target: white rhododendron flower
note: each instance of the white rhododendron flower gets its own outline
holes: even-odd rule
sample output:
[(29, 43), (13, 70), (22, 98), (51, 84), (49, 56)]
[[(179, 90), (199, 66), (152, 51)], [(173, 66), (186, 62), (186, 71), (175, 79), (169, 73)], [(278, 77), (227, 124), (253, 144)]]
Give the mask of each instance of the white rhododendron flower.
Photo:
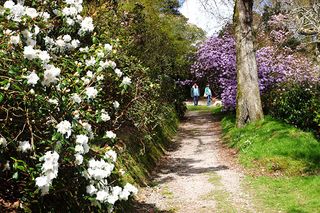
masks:
[(49, 62), (51, 58), (48, 52), (46, 51), (38, 51), (38, 54), (37, 55), (40, 60), (44, 63), (48, 63)]
[(121, 192), (119, 196), (120, 200), (128, 200), (128, 196), (132, 193), (134, 195), (136, 195), (138, 193), (138, 189), (136, 187), (129, 183), (127, 183), (124, 187), (122, 192)]
[(25, 45), (24, 50), (23, 54), (24, 52), (24, 57), (30, 60), (35, 59), (37, 56), (37, 51), (32, 47), (34, 46), (26, 46)]
[(93, 87), (89, 87), (85, 89), (86, 91), (85, 92), (88, 98), (88, 99), (92, 99), (96, 97), (98, 93), (98, 91)]
[(120, 77), (123, 75), (123, 74), (121, 70), (117, 68), (117, 69), (114, 70), (117, 76)]
[(112, 131), (107, 131), (106, 133), (106, 137), (112, 139), (116, 138), (116, 134)]
[(117, 154), (114, 150), (110, 150), (105, 153), (105, 158), (109, 158), (114, 162), (116, 162), (117, 156)]
[(41, 17), (45, 20), (48, 20), (50, 18), (50, 14), (47, 12), (40, 12), (39, 15)]
[(79, 104), (80, 102), (81, 104), (82, 99), (81, 98), (78, 94), (74, 93), (71, 98), (74, 102)]
[(39, 14), (35, 8), (31, 8), (27, 7), (25, 9), (25, 15), (26, 15), (32, 18), (32, 19), (36, 18)]
[(7, 145), (7, 141), (4, 137), (0, 137), (0, 146), (6, 147)]
[(26, 78), (27, 78), (27, 83), (29, 84), (36, 85), (39, 79), (40, 79), (37, 74), (33, 71), (33, 72), (29, 74)]
[(71, 44), (72, 48), (76, 49), (77, 48), (80, 46), (80, 41), (76, 39), (75, 39), (71, 41)]
[(104, 57), (104, 55), (103, 51), (98, 51), (97, 53), (97, 57), (100, 58)]
[(40, 159), (40, 161), (44, 161), (44, 162), (41, 169), (42, 169), (41, 176), (36, 178), (36, 186), (41, 190), (42, 194), (43, 195), (48, 194), (50, 185), (52, 184), (52, 180), (58, 176), (58, 166), (59, 166), (58, 162), (59, 158), (59, 154), (56, 151), (52, 152), (51, 151), (47, 151), (44, 156), (43, 155)]
[(80, 79), (82, 80), (84, 85), (88, 85), (89, 84), (91, 80), (89, 78), (83, 77)]
[(109, 52), (112, 51), (112, 47), (113, 49), (112, 45), (108, 44), (105, 44), (104, 46), (105, 50)]
[(90, 78), (93, 78), (93, 72), (91, 71), (87, 71), (86, 76)]
[(106, 112), (104, 111), (106, 110), (101, 110), (101, 117), (100, 115), (101, 120), (105, 122), (110, 120), (111, 119), (108, 113)]
[(68, 17), (66, 20), (66, 23), (71, 26), (73, 26), (75, 23), (75, 21), (71, 18)]
[(114, 168), (114, 165), (107, 162), (102, 159), (99, 160), (91, 159), (89, 161), (89, 167), (87, 171), (89, 175), (89, 177), (91, 177), (92, 178), (90, 179), (101, 180), (110, 176)]
[(92, 32), (94, 30), (93, 19), (90, 17), (86, 17), (82, 20), (81, 24), (81, 28), (79, 32), (79, 33), (86, 32)]
[(62, 49), (66, 46), (66, 42), (62, 39), (58, 39), (57, 41), (56, 39), (56, 45)]
[(22, 141), (18, 143), (20, 144), (19, 145), (17, 149), (17, 150), (23, 152), (28, 152), (26, 151), (31, 150), (31, 146), (29, 142), (30, 141)]
[(15, 4), (13, 1), (9, 0), (10, 1), (6, 1), (3, 6), (5, 7), (3, 8), (12, 9)]
[(119, 108), (120, 105), (118, 101), (114, 101), (113, 104), (113, 105), (115, 109)]
[(10, 39), (9, 43), (16, 45), (20, 43), (20, 36), (18, 35), (16, 36), (11, 36)]
[(64, 35), (63, 38), (63, 40), (66, 42), (70, 42), (72, 40), (71, 36), (67, 34), (68, 35)]
[(40, 189), (41, 188), (49, 184), (50, 182), (50, 181), (47, 176), (39, 176), (41, 177), (37, 177), (36, 180), (36, 187), (37, 185)]
[(59, 105), (59, 103), (57, 99), (49, 99), (48, 102), (55, 105)]
[(97, 191), (97, 190), (94, 185), (90, 185), (86, 187), (86, 192), (90, 195), (94, 195)]
[(131, 84), (131, 79), (128, 77), (124, 77), (122, 81), (123, 86), (124, 85), (128, 85)]
[(103, 75), (99, 75), (98, 77), (97, 75), (97, 81), (100, 81), (104, 80), (104, 76)]
[(109, 61), (109, 66), (113, 69), (115, 69), (117, 65), (114, 61)]
[(84, 144), (88, 143), (89, 138), (85, 135), (77, 135), (76, 138), (76, 143), (80, 144)]
[(89, 50), (89, 48), (87, 47), (83, 48), (78, 49), (81, 51), (79, 52), (88, 52)]
[(58, 79), (57, 77), (60, 75), (61, 71), (60, 69), (52, 65), (47, 65), (46, 67), (46, 71), (44, 73), (43, 85), (48, 86), (52, 83), (56, 83)]
[(83, 146), (78, 144), (78, 145), (75, 146), (75, 152), (79, 153), (80, 154), (84, 154), (84, 150)]
[(108, 199), (109, 195), (109, 193), (105, 190), (100, 190), (102, 191), (98, 191), (97, 194), (96, 199), (101, 202), (103, 202)]
[(67, 134), (66, 135), (67, 139), (71, 134), (72, 131), (71, 124), (69, 121), (65, 120), (63, 121), (61, 121), (56, 127), (58, 132), (62, 134), (63, 135)]
[(89, 123), (85, 122), (81, 123), (83, 122), (80, 122), (84, 129), (85, 129), (89, 132), (91, 132), (92, 131), (92, 127)]
[(91, 59), (85, 61), (87, 67), (88, 65), (88, 67), (91, 66), (95, 65), (96, 61), (94, 57), (89, 58)]
[(81, 165), (83, 162), (83, 156), (80, 154), (75, 154), (75, 164), (77, 165)]

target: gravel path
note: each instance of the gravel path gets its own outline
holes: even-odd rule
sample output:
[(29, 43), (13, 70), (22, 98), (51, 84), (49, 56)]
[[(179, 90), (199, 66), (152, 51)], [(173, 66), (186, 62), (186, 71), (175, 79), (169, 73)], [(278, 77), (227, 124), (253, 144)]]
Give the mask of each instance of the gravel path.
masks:
[(218, 212), (255, 212), (251, 204), (249, 195), (242, 189), (241, 183), (244, 176), (239, 169), (237, 169), (235, 163), (227, 157), (229, 154), (222, 146), (220, 141), (221, 133), (219, 119), (206, 112), (193, 112), (189, 111), (186, 115), (186, 121), (182, 122), (177, 135), (174, 141), (175, 146), (172, 150), (168, 152), (160, 167), (156, 169), (154, 180), (152, 186), (142, 188), (137, 198), (140, 204), (136, 212), (175, 212), (179, 213)]

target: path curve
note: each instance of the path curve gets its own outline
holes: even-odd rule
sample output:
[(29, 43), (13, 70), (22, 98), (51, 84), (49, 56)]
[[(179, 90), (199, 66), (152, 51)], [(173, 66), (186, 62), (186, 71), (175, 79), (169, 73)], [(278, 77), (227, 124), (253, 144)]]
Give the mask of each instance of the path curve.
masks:
[(241, 183), (244, 176), (234, 165), (230, 160), (226, 160), (226, 156), (225, 150), (221, 148), (221, 131), (219, 119), (208, 112), (188, 111), (186, 115), (186, 120), (182, 122), (179, 128), (178, 133), (174, 140), (175, 148), (168, 152), (161, 165), (157, 168), (152, 187), (150, 186), (141, 189), (137, 198), (140, 204), (137, 212), (175, 212), (179, 213), (234, 212), (255, 212), (251, 204), (250, 197), (242, 188)]

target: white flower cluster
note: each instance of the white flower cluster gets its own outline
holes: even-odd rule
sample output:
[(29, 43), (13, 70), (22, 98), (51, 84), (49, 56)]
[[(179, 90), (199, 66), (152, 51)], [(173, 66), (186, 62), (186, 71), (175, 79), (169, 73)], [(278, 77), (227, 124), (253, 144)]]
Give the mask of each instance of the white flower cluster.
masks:
[(36, 185), (40, 190), (41, 188), (42, 195), (48, 194), (50, 185), (52, 184), (52, 180), (57, 177), (58, 173), (58, 166), (59, 166), (58, 162), (59, 158), (59, 154), (58, 153), (54, 151), (54, 152), (49, 151), (45, 153), (45, 155), (40, 158), (40, 161), (44, 161), (44, 162), (41, 169), (42, 169), (42, 174), (41, 176), (36, 178)]
[(43, 85), (48, 86), (52, 83), (54, 84), (57, 83), (58, 79), (59, 76), (61, 72), (60, 68), (58, 68), (53, 65), (46, 65), (45, 67), (44, 78), (42, 82)]
[(7, 141), (4, 137), (0, 137), (0, 146), (5, 147), (7, 146)]
[(82, 12), (83, 8), (82, 3), (84, 1), (80, 0), (65, 0), (65, 2), (68, 6), (62, 9), (62, 14), (66, 19), (66, 23), (71, 26), (72, 26), (76, 23), (79, 23), (81, 27), (78, 32), (79, 35), (82, 35), (88, 32), (92, 32), (94, 29), (93, 20), (91, 17), (87, 17), (83, 18), (80, 14)]
[(106, 137), (111, 139), (115, 139), (116, 138), (116, 134), (112, 131), (107, 131), (106, 133)]
[[(90, 180), (90, 185), (87, 186), (86, 190), (88, 194), (92, 196), (96, 195), (96, 200), (102, 203), (108, 203), (113, 205), (117, 200), (127, 200), (130, 195), (133, 194), (135, 195), (138, 191), (136, 187), (128, 183), (124, 186), (123, 190), (121, 187), (117, 186), (111, 187), (113, 186), (108, 185), (107, 179), (111, 174), (114, 168), (114, 164), (106, 162), (104, 159), (96, 160), (92, 159), (89, 161), (88, 170), (84, 174), (85, 177)], [(112, 162), (116, 162), (117, 156), (116, 151), (110, 150), (105, 153), (105, 159)]]
[(87, 94), (88, 99), (93, 99), (97, 96), (98, 92), (97, 89), (96, 89), (93, 87), (87, 87), (85, 90), (86, 96)]
[(131, 84), (131, 79), (128, 77), (124, 77), (122, 81), (123, 86), (124, 85), (128, 85)]
[(24, 57), (27, 59), (31, 60), (35, 59), (39, 59), (45, 64), (49, 62), (51, 57), (50, 56), (47, 51), (43, 51), (34, 49), (33, 46), (29, 45), (31, 46), (25, 46), (24, 49)]
[(100, 116), (101, 120), (105, 122), (110, 120), (111, 119), (108, 113), (103, 109), (102, 111), (101, 109), (101, 115)]
[(115, 69), (117, 65), (116, 64), (115, 62), (110, 60), (105, 60), (107, 61), (100, 61), (99, 66), (100, 64), (101, 69), (104, 69), (110, 67), (113, 69)]
[[(69, 99), (73, 116), (73, 121), (62, 120), (66, 118), (55, 118), (62, 121), (55, 126), (56, 131), (64, 136), (64, 140), (70, 138), (71, 134), (75, 135), (74, 156), (76, 165), (83, 165), (85, 155), (89, 152), (90, 148), (88, 142), (95, 137), (91, 125), (87, 121), (83, 122), (81, 119), (87, 120), (81, 104), (85, 98), (87, 98), (86, 109), (90, 101), (98, 96), (99, 91), (102, 91), (102, 81), (107, 75), (103, 71), (110, 67), (114, 72), (116, 81), (122, 81), (120, 85), (127, 85), (131, 84), (131, 78), (123, 76), (123, 72), (118, 68), (116, 63), (108, 58), (114, 52), (111, 44), (99, 45), (97, 49), (90, 47), (80, 48), (80, 41), (67, 34), (54, 37), (49, 33), (52, 28), (50, 20), (50, 14), (44, 11), (39, 12), (34, 8), (23, 6), (23, 1), (16, 2), (9, 0), (4, 3), (5, 13), (0, 11), (2, 15), (7, 14), (6, 21), (20, 22), (19, 25), (23, 31), (13, 31), (8, 29), (3, 32), (10, 46), (15, 51), (22, 48), (23, 57), (27, 60), (39, 62), (40, 70), (33, 70), (33, 63), (31, 69), (24, 68), (22, 72), (27, 72), (24, 76), (28, 85), (35, 87), (40, 80), (43, 87), (43, 91), (50, 92), (46, 87), (56, 84), (52, 89), (61, 93), (63, 97), (58, 101), (57, 96), (50, 94), (46, 100), (55, 107), (59, 109), (61, 102)], [(112, 187), (107, 180), (110, 176), (115, 166), (114, 165), (117, 159), (117, 152), (110, 150), (105, 153), (104, 158), (99, 160), (91, 159), (88, 164), (88, 168), (84, 171), (85, 177), (89, 180), (87, 192), (95, 197), (98, 202), (113, 204), (118, 200), (127, 200), (130, 195), (137, 193), (137, 189), (131, 184), (127, 184), (122, 188), (118, 186)], [(70, 27), (77, 27), (76, 31), (81, 36), (94, 30), (93, 18), (89, 17), (82, 17), (80, 14), (83, 9), (82, 4), (83, 0), (64, 0), (65, 8), (56, 8), (52, 13), (59, 17)], [(41, 170), (41, 176), (36, 178), (36, 185), (41, 191), (43, 195), (49, 193), (49, 188), (53, 180), (58, 174), (58, 166), (59, 154), (55, 151), (48, 151), (40, 159), (43, 163)], [(81, 56), (75, 63), (78, 69), (75, 72), (74, 79), (65, 79), (61, 75), (61, 69), (55, 66), (55, 62), (65, 56), (64, 52), (74, 50), (79, 48)], [(109, 113), (104, 109), (97, 108), (95, 113), (99, 121), (107, 121), (111, 120)], [(27, 152), (33, 148), (28, 141), (20, 141), (17, 150), (23, 152)], [(66, 86), (65, 82), (72, 82), (80, 89), (72, 92), (73, 88)], [(116, 139), (116, 134), (112, 131), (107, 131), (105, 137), (112, 139)], [(7, 147), (7, 140), (1, 136), (0, 139), (0, 147)], [(113, 101), (114, 110), (118, 109), (120, 105), (118, 101)], [(29, 93), (34, 95), (37, 88), (32, 88)], [(82, 128), (81, 133), (76, 133), (79, 126)], [(49, 25), (43, 26), (43, 19)], [(95, 109), (96, 106), (89, 106), (89, 109)], [(39, 28), (36, 23), (40, 20)], [(43, 41), (36, 44), (41, 38)], [(46, 45), (39, 48), (42, 43)], [(68, 98), (64, 100), (66, 93)], [(49, 122), (54, 124), (53, 119)], [(7, 168), (11, 169), (9, 163)]]
[(27, 16), (32, 19), (34, 19), (38, 17), (38, 16), (46, 20), (50, 17), (50, 14), (46, 12), (40, 12), (39, 14), (35, 8), (27, 7), (24, 6), (20, 3), (15, 4), (12, 0), (9, 0), (5, 2), (3, 6), (10, 11), (10, 15), (7, 17), (11, 20), (17, 22), (21, 22), (23, 17), (26, 16)]
[(67, 134), (66, 135), (66, 138), (69, 138), (71, 134), (72, 131), (71, 124), (69, 121), (65, 120), (63, 121), (61, 121), (56, 127), (58, 132), (62, 134), (63, 135)]
[(80, 41), (77, 39), (71, 39), (73, 38), (69, 35), (67, 34), (65, 35), (56, 37), (58, 38), (56, 39), (51, 38), (48, 36), (47, 35), (44, 39), (47, 49), (54, 52), (64, 52), (69, 50), (71, 51), (77, 49), (80, 45)]
[(77, 165), (81, 165), (83, 162), (83, 154), (84, 154), (88, 153), (90, 148), (88, 144), (89, 138), (85, 135), (77, 135), (76, 138), (75, 155), (76, 160), (75, 163)]
[(17, 149), (17, 150), (23, 152), (23, 153), (28, 151), (31, 150), (31, 146), (29, 142), (30, 141), (21, 141), (20, 143), (19, 141), (19, 145)]

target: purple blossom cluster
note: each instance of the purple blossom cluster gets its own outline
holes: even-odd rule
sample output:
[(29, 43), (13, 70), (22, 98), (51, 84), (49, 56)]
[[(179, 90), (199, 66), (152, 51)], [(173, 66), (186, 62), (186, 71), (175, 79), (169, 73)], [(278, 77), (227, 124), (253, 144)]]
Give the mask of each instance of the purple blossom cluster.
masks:
[[(191, 72), (200, 80), (204, 80), (210, 82), (213, 91), (220, 91), (218, 95), (221, 97), (223, 104), (226, 110), (235, 108), (236, 104), (237, 83), (236, 78), (236, 55), (235, 40), (231, 35), (227, 34), (220, 37), (214, 36), (205, 41), (199, 48), (196, 61), (191, 68)], [(290, 49), (280, 52), (274, 47), (269, 46), (259, 49), (256, 53), (258, 67), (259, 85), (260, 91), (262, 94), (269, 90), (274, 85), (286, 81), (291, 82), (314, 81), (319, 81), (319, 68), (315, 66), (305, 57), (294, 55)]]

